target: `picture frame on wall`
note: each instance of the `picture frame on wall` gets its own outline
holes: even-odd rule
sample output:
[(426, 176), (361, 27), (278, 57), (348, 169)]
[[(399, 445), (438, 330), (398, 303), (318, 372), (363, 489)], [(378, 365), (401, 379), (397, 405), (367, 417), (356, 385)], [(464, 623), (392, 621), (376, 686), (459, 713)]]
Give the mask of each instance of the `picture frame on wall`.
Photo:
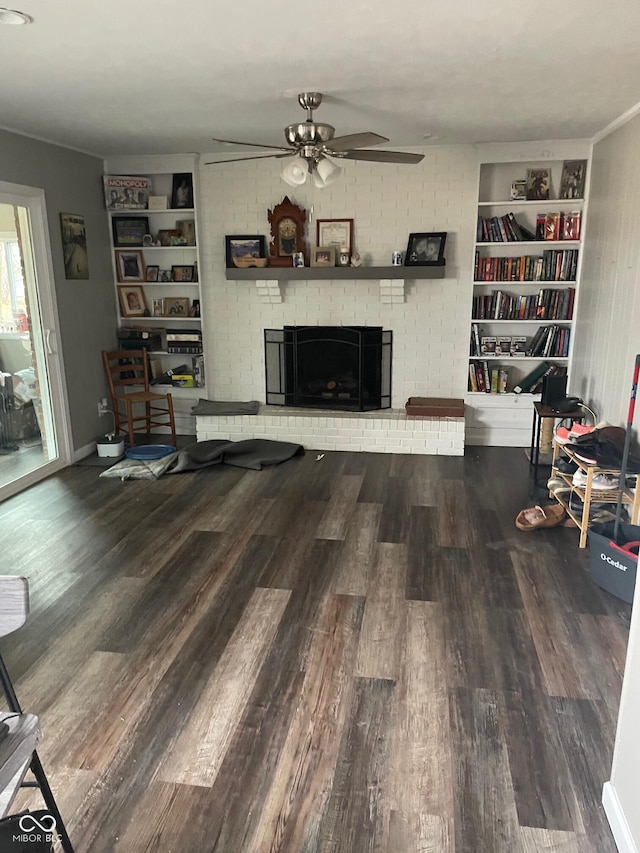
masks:
[(142, 246), (145, 236), (148, 236), (149, 228), (149, 222), (148, 217), (140, 216), (134, 216), (130, 217), (124, 216), (112, 216), (112, 227), (114, 247), (138, 246)]
[(65, 276), (66, 280), (81, 280), (89, 278), (89, 272), (86, 240), (85, 221), (83, 216), (76, 214), (60, 213), (61, 231)]
[(143, 255), (142, 251), (130, 250), (116, 250), (116, 265), (118, 281), (123, 283), (130, 282), (145, 282), (145, 268)]
[(145, 316), (147, 308), (143, 286), (135, 285), (118, 285), (118, 293), (121, 310), (123, 317), (138, 317)]
[(193, 184), (193, 177), (191, 173), (174, 173), (172, 183), (172, 192), (171, 209), (191, 209), (194, 207)]
[(317, 219), (317, 238), (316, 242), (318, 247), (325, 247), (333, 245), (339, 253), (346, 252), (351, 256), (353, 249), (353, 231), (354, 219)]
[(441, 266), (445, 265), (444, 251), (448, 232), (416, 232), (410, 234), (404, 261), (404, 266)]

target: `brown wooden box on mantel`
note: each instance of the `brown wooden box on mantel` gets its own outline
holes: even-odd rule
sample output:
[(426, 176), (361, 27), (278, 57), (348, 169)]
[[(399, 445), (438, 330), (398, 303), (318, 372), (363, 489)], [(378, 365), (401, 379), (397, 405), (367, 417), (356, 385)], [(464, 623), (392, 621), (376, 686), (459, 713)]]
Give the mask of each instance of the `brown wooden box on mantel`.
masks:
[(452, 417), (464, 417), (464, 400), (455, 398), (410, 397), (405, 405), (406, 413), (409, 416)]

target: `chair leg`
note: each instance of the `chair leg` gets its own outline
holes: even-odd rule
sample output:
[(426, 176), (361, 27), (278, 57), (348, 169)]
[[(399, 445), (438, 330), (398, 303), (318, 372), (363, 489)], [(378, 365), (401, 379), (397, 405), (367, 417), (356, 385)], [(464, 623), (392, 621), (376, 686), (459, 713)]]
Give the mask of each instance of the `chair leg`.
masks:
[(171, 395), (168, 395), (167, 398), (168, 409), (170, 424), (173, 445), (176, 446), (177, 442), (173, 403)]
[(150, 402), (146, 402), (146, 431), (147, 435), (151, 435), (151, 406)]
[(135, 442), (134, 433), (134, 427), (132, 405), (130, 401), (126, 401), (127, 411), (127, 419), (128, 427), (129, 443), (130, 447), (133, 447)]
[[(64, 853), (74, 853), (74, 849), (69, 837), (63, 820), (38, 755), (34, 750), (30, 765), (30, 769), (34, 776), (43, 799), (49, 811), (55, 820), (55, 830), (59, 835)], [(10, 712), (19, 714), (23, 712), (1, 655), (0, 656), (0, 679)]]

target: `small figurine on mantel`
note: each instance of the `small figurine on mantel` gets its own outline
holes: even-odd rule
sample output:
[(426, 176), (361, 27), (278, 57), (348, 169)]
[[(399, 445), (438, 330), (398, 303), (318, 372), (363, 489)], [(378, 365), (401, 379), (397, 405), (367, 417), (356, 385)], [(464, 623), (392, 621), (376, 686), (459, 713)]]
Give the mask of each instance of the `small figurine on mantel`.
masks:
[(354, 252), (351, 257), (350, 267), (360, 267), (362, 263), (362, 260), (360, 255), (358, 252)]

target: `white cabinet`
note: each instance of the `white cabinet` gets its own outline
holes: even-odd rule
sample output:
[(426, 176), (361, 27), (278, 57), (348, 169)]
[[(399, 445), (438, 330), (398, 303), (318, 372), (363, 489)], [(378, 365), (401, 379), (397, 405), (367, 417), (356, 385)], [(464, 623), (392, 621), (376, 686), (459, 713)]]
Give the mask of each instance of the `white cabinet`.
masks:
[[(208, 393), (204, 373), (204, 337), (199, 229), (197, 210), (197, 175), (194, 157), (122, 156), (105, 161), (105, 175), (144, 176), (152, 181), (151, 195), (166, 199), (167, 209), (111, 209), (107, 212), (113, 259), (114, 282), (118, 316), (118, 331), (121, 336), (125, 329), (133, 329), (132, 334), (149, 329), (155, 339), (149, 354), (154, 372), (161, 373), (181, 367), (195, 373), (195, 387), (158, 385), (159, 389), (172, 390), (179, 432), (195, 433), (195, 423), (189, 408)], [(176, 200), (174, 190), (177, 175), (187, 175), (191, 188), (188, 199), (179, 199), (194, 206), (171, 207)], [(140, 306), (132, 296), (134, 317), (127, 305), (127, 296), (132, 286), (142, 289), (144, 315), (140, 314)], [(133, 259), (133, 267), (125, 268), (126, 259)]]
[[(533, 143), (527, 148), (503, 146), (480, 153), (476, 232), (472, 271), (472, 318), (470, 331), (467, 441), (471, 444), (528, 446), (530, 439), (532, 400), (539, 399), (540, 376), (535, 393), (514, 394), (514, 389), (534, 371), (569, 372), (574, 342), (573, 337), (578, 299), (586, 209), (585, 198), (560, 198), (564, 161), (585, 160), (588, 166), (589, 147), (579, 143), (577, 153), (570, 151), (566, 142), (537, 152)], [(511, 199), (513, 183), (527, 180), (528, 170), (548, 173), (549, 199)], [(582, 196), (586, 194), (587, 166)]]

